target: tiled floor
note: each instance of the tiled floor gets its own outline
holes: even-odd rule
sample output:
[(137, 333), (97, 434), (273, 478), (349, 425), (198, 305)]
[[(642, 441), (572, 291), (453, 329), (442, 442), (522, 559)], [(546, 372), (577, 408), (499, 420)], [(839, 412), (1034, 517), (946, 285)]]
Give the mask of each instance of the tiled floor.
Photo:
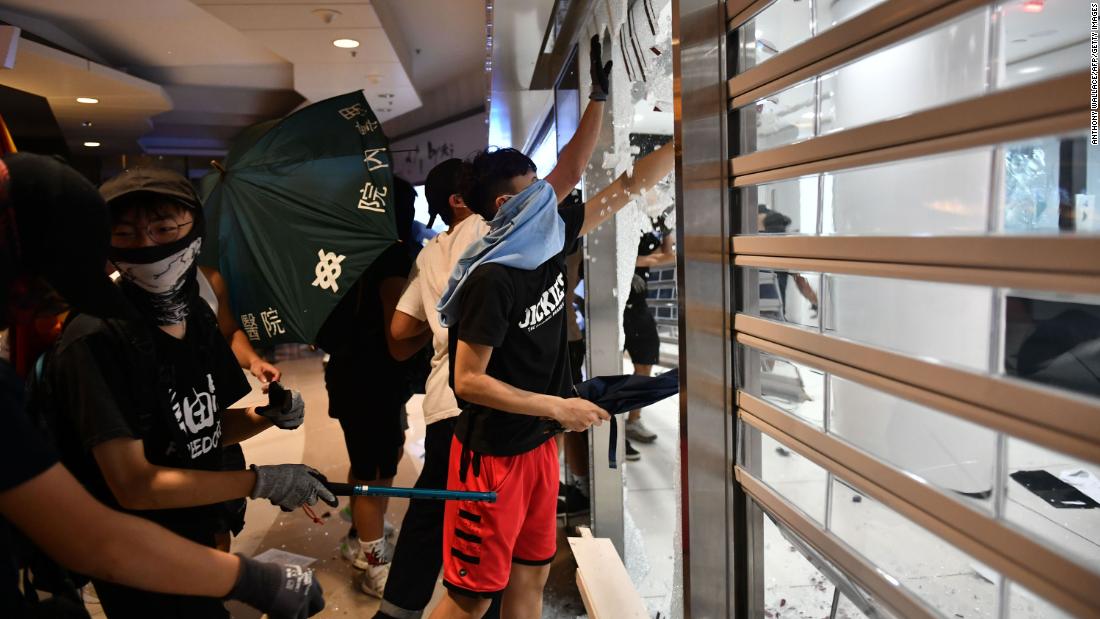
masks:
[[(628, 556), (627, 566), (641, 565), (645, 568), (641, 576), (632, 573), (638, 593), (644, 598), (652, 616), (669, 617), (673, 590), (675, 564), (678, 559), (674, 555), (674, 537), (677, 532), (679, 457), (679, 398), (670, 398), (643, 410), (644, 423), (660, 437), (651, 444), (633, 444), (642, 455), (639, 461), (625, 463), (626, 495), (625, 501), (628, 512), (628, 525), (633, 522), (644, 557), (644, 562)], [(627, 544), (629, 553), (634, 545)], [(633, 534), (628, 530), (628, 538)]]

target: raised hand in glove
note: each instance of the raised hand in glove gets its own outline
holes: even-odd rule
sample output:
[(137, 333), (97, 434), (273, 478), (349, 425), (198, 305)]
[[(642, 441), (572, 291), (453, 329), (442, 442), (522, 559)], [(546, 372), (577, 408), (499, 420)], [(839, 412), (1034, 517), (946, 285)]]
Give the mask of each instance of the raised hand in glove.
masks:
[(292, 430), (300, 426), (304, 420), (304, 403), (299, 392), (284, 389), (278, 382), (271, 382), (268, 390), (269, 404), (265, 406), (256, 407), (255, 412), (271, 421), (277, 428)]
[(605, 65), (602, 61), (602, 48), (599, 35), (593, 35), (590, 47), (590, 74), (592, 82), (592, 86), (589, 99), (596, 101), (606, 101), (610, 90), (610, 81), (612, 62), (608, 61)]
[(241, 561), (241, 568), (236, 582), (226, 599), (237, 600), (265, 613), (272, 619), (304, 619), (320, 612), (325, 606), (321, 584), (315, 579), (312, 571), (298, 566), (259, 562), (239, 554)]
[(266, 498), (285, 511), (290, 511), (304, 505), (315, 505), (319, 499), (335, 508), (338, 504), (337, 498), (323, 485), (324, 476), (311, 467), (300, 464), (283, 464), (259, 466), (253, 465), (249, 468), (256, 473), (256, 481), (250, 497), (254, 499)]

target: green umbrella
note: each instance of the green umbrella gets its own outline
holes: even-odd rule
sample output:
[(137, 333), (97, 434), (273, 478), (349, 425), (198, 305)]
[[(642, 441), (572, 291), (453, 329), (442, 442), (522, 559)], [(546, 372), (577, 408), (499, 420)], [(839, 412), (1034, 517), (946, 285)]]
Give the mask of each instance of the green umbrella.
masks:
[(208, 239), (202, 263), (216, 265), (229, 285), (230, 302), (247, 337), (264, 345), (293, 342), (312, 343), (331, 311), (378, 255), (397, 240), (393, 208), (393, 178), (388, 141), (361, 91), (318, 102), (281, 119), (244, 130), (226, 159), (225, 170), (209, 174), (199, 185), (205, 200)]

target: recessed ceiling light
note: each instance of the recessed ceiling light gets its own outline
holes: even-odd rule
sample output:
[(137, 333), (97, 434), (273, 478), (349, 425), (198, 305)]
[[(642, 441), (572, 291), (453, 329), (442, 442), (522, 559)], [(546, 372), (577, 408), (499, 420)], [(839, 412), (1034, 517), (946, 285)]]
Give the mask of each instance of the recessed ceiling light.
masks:
[(78, 103), (89, 104), (95, 104), (99, 102), (98, 98), (86, 97), (79, 97), (75, 99)]
[(358, 40), (345, 38), (340, 38), (342, 39), (337, 39), (332, 42), (334, 46), (339, 48), (346, 49), (353, 49), (359, 47), (360, 43)]
[(86, 147), (98, 147), (101, 145), (100, 142), (94, 141), (87, 141), (82, 144)]
[(1017, 71), (1021, 74), (1029, 74), (1036, 73), (1042, 70), (1042, 66), (1031, 66), (1022, 68)]

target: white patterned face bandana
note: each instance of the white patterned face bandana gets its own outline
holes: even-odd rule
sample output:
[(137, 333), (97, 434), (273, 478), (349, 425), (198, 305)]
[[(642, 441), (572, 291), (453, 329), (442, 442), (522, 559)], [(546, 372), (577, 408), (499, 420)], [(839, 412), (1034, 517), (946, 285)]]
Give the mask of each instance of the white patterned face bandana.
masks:
[(111, 248), (111, 259), (121, 275), (123, 291), (145, 316), (150, 317), (157, 326), (179, 324), (187, 320), (189, 303), (193, 295), (197, 293), (196, 260), (202, 245), (201, 226), (195, 225), (190, 234), (172, 243), (151, 247), (126, 249)]

